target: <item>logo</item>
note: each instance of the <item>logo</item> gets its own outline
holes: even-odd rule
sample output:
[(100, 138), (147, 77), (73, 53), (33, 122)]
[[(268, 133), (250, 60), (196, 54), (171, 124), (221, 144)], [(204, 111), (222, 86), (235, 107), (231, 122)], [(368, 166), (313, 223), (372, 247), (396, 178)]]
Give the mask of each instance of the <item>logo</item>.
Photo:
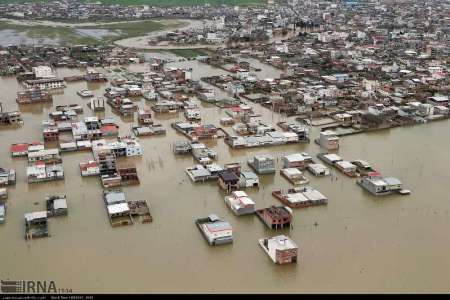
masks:
[(2, 293), (22, 293), (23, 291), (23, 286), (21, 281), (5, 281), (1, 280), (1, 289), (0, 289)]
[(23, 293), (30, 294), (35, 293), (39, 294), (64, 293), (72, 293), (72, 289), (66, 288), (57, 288), (54, 281), (43, 281), (39, 280), (35, 281), (27, 281), (21, 280), (17, 281), (11, 280), (0, 280), (0, 289), (1, 293), (5, 293), (18, 294)]

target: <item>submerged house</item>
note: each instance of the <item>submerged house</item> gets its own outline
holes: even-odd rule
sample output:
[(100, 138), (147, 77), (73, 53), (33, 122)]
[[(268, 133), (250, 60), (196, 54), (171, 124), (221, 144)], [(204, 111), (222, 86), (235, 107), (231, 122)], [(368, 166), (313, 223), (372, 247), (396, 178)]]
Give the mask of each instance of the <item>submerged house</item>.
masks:
[(47, 213), (49, 217), (67, 215), (68, 211), (67, 200), (66, 195), (62, 195), (64, 196), (50, 196), (46, 197), (46, 199)]
[(28, 155), (28, 161), (29, 163), (40, 162), (52, 163), (52, 162), (56, 163), (60, 163), (61, 161), (61, 157), (59, 151), (59, 149), (55, 148), (51, 149), (46, 149), (37, 151), (29, 152)]
[(335, 163), (336, 168), (338, 169), (346, 175), (350, 177), (355, 177), (356, 175), (357, 168), (355, 165), (348, 161), (346, 161), (342, 160), (344, 161), (339, 161)]
[(81, 176), (96, 176), (100, 174), (99, 163), (96, 161), (87, 161), (89, 162), (84, 162), (79, 164), (80, 172), (81, 172)]
[(220, 187), (229, 193), (232, 191), (238, 190), (239, 186), (239, 178), (235, 173), (231, 171), (226, 170), (222, 172), (219, 175), (218, 183)]
[(259, 185), (259, 177), (254, 172), (248, 171), (243, 171), (241, 172), (240, 173), (240, 179), (239, 183), (240, 187), (246, 187), (244, 188), (251, 187), (258, 187)]
[(191, 145), (189, 142), (183, 141), (175, 141), (172, 145), (173, 152), (176, 154), (184, 154), (189, 153), (192, 149)]
[(140, 181), (138, 175), (137, 170), (134, 164), (130, 163), (119, 163), (118, 162), (117, 167), (118, 174), (121, 179), (121, 184), (124, 185), (136, 185), (140, 184)]
[(315, 176), (325, 176), (330, 175), (330, 173), (329, 169), (325, 166), (319, 163), (313, 163), (315, 164), (310, 164), (307, 166), (307, 170), (313, 174)]
[(138, 113), (138, 124), (141, 125), (152, 125), (153, 123), (151, 112), (150, 108), (146, 107), (142, 108), (139, 108)]
[(4, 200), (7, 199), (8, 195), (7, 189), (5, 188), (0, 188), (0, 200)]
[(232, 228), (231, 224), (226, 221), (221, 220), (216, 214), (212, 214), (205, 218), (201, 218), (196, 220), (195, 222), (197, 226), (209, 244), (214, 246), (217, 245), (232, 243), (233, 241)]
[(402, 183), (399, 179), (392, 177), (383, 177), (380, 173), (376, 172), (368, 173), (368, 176), (364, 177), (356, 182), (360, 185), (360, 186), (372, 194), (376, 196), (387, 195), (393, 193), (402, 191)]
[(17, 93), (16, 103), (20, 104), (28, 104), (44, 102), (50, 102), (53, 100), (52, 95), (38, 88), (35, 88), (24, 91), (21, 91)]
[(49, 181), (56, 180), (64, 180), (64, 171), (62, 163), (54, 163), (52, 164), (39, 161), (36, 164), (28, 166), (26, 171), (27, 179), (28, 183), (33, 183)]
[(4, 203), (0, 203), (0, 224), (1, 224), (5, 223), (6, 217), (6, 205)]
[(111, 226), (114, 227), (124, 225), (129, 225), (133, 224), (132, 216), (131, 215), (131, 211), (126, 201), (125, 194), (119, 189), (115, 190), (104, 190), (103, 195), (104, 200), (107, 210), (108, 216), (110, 220)]
[(131, 200), (133, 201), (128, 201), (128, 205), (130, 209), (130, 212), (133, 218), (142, 220), (141, 221), (141, 223), (150, 223), (153, 221), (153, 217), (151, 216), (150, 209), (146, 200)]
[(41, 90), (61, 89), (66, 87), (65, 83), (63, 79), (53, 78), (48, 78), (44, 79), (40, 79), (26, 80), (23, 83), (26, 89), (35, 89), (37, 88)]
[(272, 229), (281, 229), (285, 227), (290, 227), (292, 220), (292, 211), (290, 208), (282, 206), (276, 207), (278, 206), (272, 206), (267, 208), (257, 210), (256, 213), (263, 223), (268, 227)]
[(339, 137), (334, 133), (336, 132), (329, 130), (328, 130), (320, 132), (318, 143), (319, 145), (327, 150), (334, 150), (339, 149)]
[(270, 238), (259, 239), (259, 244), (267, 254), (272, 260), (274, 263), (279, 264), (296, 263), (298, 255), (298, 247), (294, 241), (288, 237), (284, 235), (281, 235)]
[(318, 205), (325, 205), (328, 203), (328, 199), (321, 193), (317, 190), (311, 187), (304, 187), (300, 188), (295, 188), (284, 190), (280, 190), (272, 192), (272, 195), (278, 199), (281, 202), (289, 207), (294, 208), (301, 208)]
[(186, 172), (193, 182), (205, 181), (210, 179), (211, 177), (211, 172), (208, 170), (202, 165), (198, 164), (199, 165), (194, 165), (196, 166), (186, 168)]
[(38, 212), (29, 213), (25, 214), (25, 238), (30, 239), (44, 237), (49, 237), (48, 226), (48, 218), (47, 211), (42, 211)]
[(248, 165), (258, 174), (270, 174), (275, 173), (275, 159), (273, 156), (269, 155), (255, 155), (254, 157), (248, 160)]
[(182, 104), (178, 102), (169, 100), (161, 100), (157, 102), (150, 108), (154, 111), (158, 113), (162, 113), (177, 112), (181, 110), (182, 106)]
[(298, 168), (285, 168), (281, 170), (280, 171), (281, 175), (287, 179), (290, 182), (295, 185), (307, 184), (309, 181)]
[(312, 157), (306, 154), (302, 153), (296, 153), (288, 155), (282, 157), (283, 163), (283, 168), (294, 168), (305, 169), (309, 163), (312, 163)]
[(6, 169), (0, 168), (0, 187), (4, 186), (13, 185), (16, 183), (16, 174), (14, 169)]
[(23, 120), (19, 111), (7, 112), (2, 112), (1, 102), (0, 104), (0, 125), (6, 125), (23, 124)]
[(225, 196), (225, 202), (230, 209), (237, 215), (253, 214), (255, 211), (255, 202), (250, 198), (248, 196), (245, 192), (241, 191), (233, 191), (230, 196)]

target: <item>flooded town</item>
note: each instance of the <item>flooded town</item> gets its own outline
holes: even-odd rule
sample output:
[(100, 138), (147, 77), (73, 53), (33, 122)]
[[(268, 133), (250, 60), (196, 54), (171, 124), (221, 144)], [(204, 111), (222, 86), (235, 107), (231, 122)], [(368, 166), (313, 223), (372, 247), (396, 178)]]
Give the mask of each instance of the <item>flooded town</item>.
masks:
[(248, 1), (197, 3), (161, 6), (149, 1), (98, 2), (54, 0), (44, 2), (6, 1), (0, 5), (0, 264), (1, 291), (8, 294), (7, 283), (20, 280), (51, 281), (67, 292), (96, 294), (213, 293), (448, 293), (450, 262), (445, 256), (450, 249), (449, 220), (450, 109), (449, 104), (450, 2), (441, 0)]

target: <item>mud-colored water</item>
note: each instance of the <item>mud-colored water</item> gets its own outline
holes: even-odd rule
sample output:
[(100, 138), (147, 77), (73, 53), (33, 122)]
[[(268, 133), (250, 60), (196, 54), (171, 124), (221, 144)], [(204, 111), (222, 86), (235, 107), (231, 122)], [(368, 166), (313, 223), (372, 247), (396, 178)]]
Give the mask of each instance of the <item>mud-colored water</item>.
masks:
[[(63, 154), (65, 181), (28, 185), (25, 176), (26, 160), (10, 158), (9, 149), (11, 143), (41, 139), (41, 123), (53, 106), (78, 102), (85, 108), (84, 116), (93, 115), (84, 101), (75, 94), (77, 90), (88, 88), (101, 95), (106, 84), (69, 83), (63, 94), (55, 95), (53, 104), (23, 107), (22, 112), (25, 123), (21, 129), (0, 129), (0, 166), (17, 169), (17, 185), (9, 190), (7, 222), (0, 226), (0, 278), (15, 280), (54, 280), (58, 288), (71, 288), (76, 293), (237, 292), (283, 293), (292, 292), (449, 292), (450, 249), (449, 196), (450, 133), (447, 121), (342, 138), (339, 154), (347, 160), (360, 158), (368, 161), (383, 174), (398, 177), (413, 193), (409, 196), (391, 196), (376, 198), (363, 191), (353, 180), (338, 173), (336, 181), (307, 174), (311, 184), (330, 199), (327, 206), (295, 210), (293, 229), (287, 231), (300, 247), (300, 259), (296, 265), (275, 266), (258, 244), (257, 239), (281, 233), (268, 231), (256, 216), (236, 217), (226, 206), (216, 183), (193, 184), (183, 170), (195, 163), (191, 156), (175, 156), (171, 150), (171, 142), (186, 139), (169, 127), (171, 122), (184, 119), (183, 115), (156, 115), (153, 119), (167, 128), (167, 135), (160, 137), (141, 138), (145, 156), (131, 160), (137, 164), (141, 185), (123, 188), (128, 199), (146, 199), (151, 207), (154, 223), (114, 228), (110, 226), (102, 198), (99, 178), (81, 178), (77, 163), (93, 158), (90, 152)], [(50, 238), (24, 241), (24, 213), (43, 209), (45, 195), (67, 193), (69, 205), (69, 216), (49, 220)], [(285, 154), (305, 151), (315, 156), (320, 148), (314, 143), (245, 150), (231, 150), (221, 139), (206, 143), (219, 153), (218, 163), (242, 162), (246, 170), (246, 158), (257, 153), (270, 153), (279, 157)], [(194, 219), (215, 213), (229, 221), (233, 227), (235, 240), (232, 245), (209, 247), (194, 224)], [(261, 188), (247, 191), (259, 208), (280, 203), (270, 195), (274, 189), (291, 186), (278, 172), (275, 176), (261, 176)], [(19, 87), (15, 78), (4, 78), (0, 80), (1, 100), (6, 111), (16, 109), (15, 95)], [(201, 104), (203, 122), (216, 124), (225, 111), (214, 106)], [(194, 67), (194, 77), (217, 74), (224, 72), (196, 62), (178, 63)], [(253, 104), (256, 112), (261, 113), (266, 121), (275, 123), (287, 119)], [(116, 116), (120, 121), (120, 134), (128, 133), (133, 122)], [(75, 70), (60, 69), (58, 76), (64, 76), (80, 72)], [(319, 128), (313, 128), (311, 138), (317, 138)], [(132, 70), (143, 69), (146, 66), (132, 65)], [(275, 71), (270, 68), (263, 71), (268, 74)], [(107, 105), (106, 115), (113, 115)]]

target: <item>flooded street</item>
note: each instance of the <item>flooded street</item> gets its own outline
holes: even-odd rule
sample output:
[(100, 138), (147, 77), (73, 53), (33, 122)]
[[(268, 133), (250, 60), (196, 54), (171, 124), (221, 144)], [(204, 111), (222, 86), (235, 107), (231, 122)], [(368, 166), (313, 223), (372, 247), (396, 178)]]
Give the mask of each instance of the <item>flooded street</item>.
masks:
[[(332, 170), (338, 179), (332, 181), (330, 177), (315, 177), (306, 172), (311, 185), (329, 198), (328, 205), (294, 210), (293, 229), (280, 231), (287, 234), (299, 245), (299, 260), (297, 264), (276, 266), (259, 246), (258, 239), (276, 235), (281, 232), (268, 230), (256, 216), (236, 217), (224, 203), (224, 195), (216, 182), (193, 184), (184, 169), (196, 164), (192, 156), (173, 155), (171, 147), (172, 141), (187, 139), (169, 126), (172, 122), (185, 119), (182, 113), (153, 115), (154, 122), (162, 124), (167, 129), (167, 135), (139, 138), (145, 152), (141, 158), (125, 158), (136, 163), (141, 185), (122, 188), (129, 200), (146, 199), (150, 206), (154, 223), (111, 228), (102, 197), (102, 186), (99, 178), (81, 178), (78, 163), (93, 159), (92, 152), (62, 153), (65, 181), (31, 184), (26, 183), (26, 158), (12, 159), (9, 150), (11, 143), (42, 140), (41, 122), (56, 105), (78, 103), (84, 107), (83, 117), (95, 115), (87, 106), (88, 101), (76, 95), (76, 90), (91, 89), (97, 96), (102, 95), (107, 84), (68, 83), (64, 93), (54, 95), (52, 104), (25, 106), (20, 108), (25, 124), (20, 128), (0, 129), (0, 167), (16, 169), (17, 184), (9, 189), (7, 220), (0, 228), (0, 278), (15, 280), (54, 280), (58, 288), (72, 288), (74, 293), (182, 293), (220, 292), (251, 293), (338, 292), (450, 292), (448, 281), (450, 259), (446, 258), (450, 248), (449, 190), (450, 134), (448, 121), (343, 137), (338, 154), (347, 160), (365, 159), (384, 175), (398, 177), (411, 192), (409, 196), (395, 195), (377, 198), (366, 192), (356, 184), (356, 180)], [(221, 139), (204, 142), (218, 153), (218, 164), (241, 162), (243, 171), (248, 169), (246, 161), (251, 155), (269, 153), (278, 158), (276, 175), (262, 175), (260, 189), (245, 189), (258, 208), (282, 204), (271, 195), (272, 190), (290, 187), (290, 183), (279, 174), (282, 155), (306, 151), (315, 158), (320, 149), (314, 142), (262, 148), (232, 150)], [(41, 209), (45, 205), (44, 197), (51, 194), (67, 194), (69, 209), (68, 218), (53, 218), (48, 223), (51, 237), (28, 241), (24, 239), (24, 214)], [(194, 224), (195, 218), (204, 217), (214, 212), (233, 225), (234, 244), (210, 248)], [(6, 112), (17, 109), (15, 98), (20, 86), (14, 77), (0, 78), (1, 101)], [(194, 60), (168, 64), (172, 66), (193, 67), (193, 79), (227, 73)], [(219, 125), (219, 118), (227, 115), (224, 109), (201, 103), (202, 122)], [(119, 122), (121, 135), (128, 134), (138, 118), (122, 118), (112, 112), (107, 104), (105, 115), (115, 117)], [(290, 120), (255, 104), (250, 105), (269, 123)], [(264, 69), (256, 76), (277, 78), (279, 70), (251, 61), (251, 66)], [(84, 72), (79, 70), (59, 69), (56, 76), (63, 77)], [(131, 65), (130, 70), (148, 70), (147, 65)], [(311, 139), (317, 138), (320, 128), (312, 127)], [(174, 57), (170, 54), (151, 53), (146, 55)], [(139, 105), (151, 104), (142, 99)]]

